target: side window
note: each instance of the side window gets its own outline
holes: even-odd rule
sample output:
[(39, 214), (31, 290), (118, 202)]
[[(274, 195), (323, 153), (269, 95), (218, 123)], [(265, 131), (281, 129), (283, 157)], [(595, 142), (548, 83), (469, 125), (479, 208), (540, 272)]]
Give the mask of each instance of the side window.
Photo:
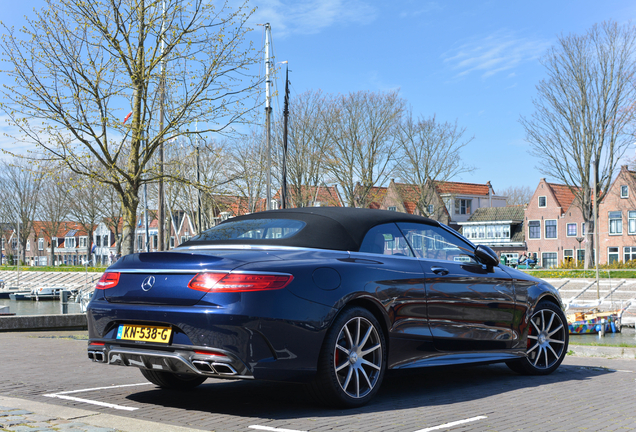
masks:
[(377, 226), (369, 230), (365, 236), (359, 251), (361, 252), (388, 255), (392, 255), (414, 257), (408, 243), (400, 231), (394, 223), (390, 223)]
[(414, 223), (397, 223), (398, 226), (412, 247), (417, 257), (426, 259), (441, 260), (463, 263), (477, 263), (474, 257), (473, 251), (473, 247), (460, 238), (438, 226)]

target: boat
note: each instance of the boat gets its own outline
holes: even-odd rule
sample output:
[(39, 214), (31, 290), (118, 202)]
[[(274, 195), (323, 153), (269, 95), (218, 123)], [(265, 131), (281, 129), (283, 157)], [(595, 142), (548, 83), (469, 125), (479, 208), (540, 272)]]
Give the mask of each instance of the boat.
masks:
[(15, 301), (22, 300), (30, 300), (30, 292), (28, 291), (15, 291), (9, 293), (9, 298), (12, 300), (17, 300)]
[(578, 312), (566, 315), (570, 334), (588, 334), (601, 332), (602, 329), (604, 333), (616, 333), (621, 332), (621, 321), (623, 310), (617, 310), (605, 312), (601, 312), (597, 311), (585, 312)]
[(67, 291), (69, 299), (74, 294), (72, 290), (66, 288), (60, 287), (42, 287), (40, 288), (33, 288), (28, 296), (27, 295), (28, 299), (36, 301), (47, 300), (59, 300), (62, 293)]

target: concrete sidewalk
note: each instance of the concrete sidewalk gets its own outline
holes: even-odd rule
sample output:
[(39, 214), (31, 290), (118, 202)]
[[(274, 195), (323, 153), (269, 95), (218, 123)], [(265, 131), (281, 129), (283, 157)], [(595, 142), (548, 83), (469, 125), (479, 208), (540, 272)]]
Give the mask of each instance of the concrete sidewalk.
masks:
[(113, 432), (130, 431), (147, 432), (178, 432), (197, 431), (201, 429), (187, 428), (108, 414), (99, 412), (48, 404), (16, 398), (0, 396), (0, 430), (23, 432), (52, 432), (56, 431), (65, 432)]

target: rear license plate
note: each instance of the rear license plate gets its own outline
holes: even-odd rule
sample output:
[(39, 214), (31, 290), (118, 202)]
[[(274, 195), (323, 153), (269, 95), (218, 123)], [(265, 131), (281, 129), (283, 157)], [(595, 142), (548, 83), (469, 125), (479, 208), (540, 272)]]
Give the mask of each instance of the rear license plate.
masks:
[(130, 325), (120, 325), (117, 334), (116, 339), (123, 340), (143, 341), (148, 342), (169, 343), (171, 334), (171, 327), (150, 326)]

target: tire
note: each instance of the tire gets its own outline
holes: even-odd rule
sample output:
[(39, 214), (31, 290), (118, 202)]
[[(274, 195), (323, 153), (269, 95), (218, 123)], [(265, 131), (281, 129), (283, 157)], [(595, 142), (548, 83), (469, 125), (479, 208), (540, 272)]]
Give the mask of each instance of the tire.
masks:
[(309, 385), (309, 391), (317, 401), (323, 404), (340, 408), (352, 408), (364, 405), (370, 401), (376, 394), (382, 382), (386, 368), (386, 362), (387, 354), (384, 334), (376, 318), (366, 309), (359, 307), (352, 307), (342, 311), (328, 331), (319, 356), (317, 376)]
[(162, 388), (169, 389), (190, 389), (196, 387), (204, 382), (208, 378), (203, 376), (182, 374), (177, 374), (168, 372), (147, 370), (148, 369), (140, 369), (143, 376), (152, 383)]
[(526, 356), (521, 359), (507, 362), (508, 367), (518, 373), (526, 375), (548, 375), (557, 369), (566, 355), (569, 341), (569, 329), (565, 315), (559, 307), (550, 301), (541, 301), (537, 306), (529, 324)]

